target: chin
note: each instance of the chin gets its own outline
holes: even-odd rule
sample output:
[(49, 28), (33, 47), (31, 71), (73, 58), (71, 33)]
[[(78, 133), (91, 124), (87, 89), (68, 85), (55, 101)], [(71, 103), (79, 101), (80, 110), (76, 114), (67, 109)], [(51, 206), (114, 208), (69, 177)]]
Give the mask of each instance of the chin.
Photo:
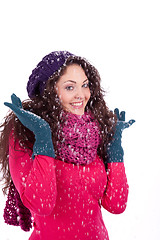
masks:
[(84, 113), (84, 109), (70, 109), (70, 111), (72, 114), (79, 115), (83, 115)]
[(84, 113), (84, 111), (72, 111), (73, 114), (78, 115), (83, 115)]

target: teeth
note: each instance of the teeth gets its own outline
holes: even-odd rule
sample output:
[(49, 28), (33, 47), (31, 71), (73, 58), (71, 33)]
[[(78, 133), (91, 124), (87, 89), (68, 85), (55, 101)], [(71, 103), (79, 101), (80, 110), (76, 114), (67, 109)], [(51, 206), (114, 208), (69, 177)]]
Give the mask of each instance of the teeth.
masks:
[(82, 101), (81, 103), (72, 103), (72, 105), (77, 106), (78, 106), (82, 105)]

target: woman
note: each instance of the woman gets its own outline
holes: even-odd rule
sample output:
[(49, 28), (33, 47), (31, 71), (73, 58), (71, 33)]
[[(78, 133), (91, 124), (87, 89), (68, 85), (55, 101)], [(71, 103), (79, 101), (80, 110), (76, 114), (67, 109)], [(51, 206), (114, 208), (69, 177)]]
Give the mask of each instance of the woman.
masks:
[(9, 187), (8, 198), (4, 213), (5, 223), (21, 226), (23, 230), (28, 231), (34, 225), (34, 230), (29, 240), (50, 239), (91, 239), (108, 240), (108, 234), (102, 218), (101, 205), (110, 212), (116, 214), (122, 213), (126, 207), (128, 192), (128, 187), (123, 160), (123, 150), (121, 146), (121, 137), (123, 129), (130, 126), (134, 121), (125, 122), (125, 112), (120, 113), (117, 108), (114, 115), (105, 104), (100, 84), (100, 77), (98, 71), (85, 59), (64, 51), (50, 53), (44, 57), (32, 72), (27, 85), (27, 89), (30, 100), (22, 102), (14, 93), (11, 97), (13, 103), (4, 103), (13, 111), (6, 117), (2, 126), (0, 155), (3, 175), (5, 181), (4, 194)]

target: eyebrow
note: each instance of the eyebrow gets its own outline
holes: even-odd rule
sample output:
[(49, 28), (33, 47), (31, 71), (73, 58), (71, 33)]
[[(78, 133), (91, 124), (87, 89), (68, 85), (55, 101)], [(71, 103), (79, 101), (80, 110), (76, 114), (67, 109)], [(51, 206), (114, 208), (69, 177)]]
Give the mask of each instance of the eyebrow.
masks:
[[(68, 80), (63, 83), (65, 83), (69, 82), (77, 84), (76, 83), (76, 82), (72, 80)], [(83, 83), (89, 80), (88, 79), (88, 78), (84, 80)]]

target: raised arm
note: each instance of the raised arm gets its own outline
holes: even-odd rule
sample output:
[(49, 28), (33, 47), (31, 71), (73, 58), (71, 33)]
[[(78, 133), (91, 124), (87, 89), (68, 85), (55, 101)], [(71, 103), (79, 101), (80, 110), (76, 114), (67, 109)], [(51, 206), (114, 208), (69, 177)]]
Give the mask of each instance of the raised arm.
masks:
[(119, 114), (119, 110), (115, 108), (115, 113), (117, 116), (118, 121), (117, 122), (114, 138), (107, 148), (108, 162), (108, 168), (107, 172), (108, 178), (107, 187), (102, 199), (102, 205), (105, 209), (114, 214), (118, 214), (123, 213), (126, 207), (128, 196), (128, 191), (129, 187), (127, 182), (127, 178), (125, 172), (125, 168), (123, 160), (124, 153), (123, 149), (121, 145), (122, 131), (132, 125), (135, 121), (136, 120), (130, 120), (129, 122), (125, 122), (125, 113), (124, 111)]
[(24, 126), (25, 126), (33, 132), (35, 136), (35, 142), (33, 148), (33, 153), (26, 149), (22, 149), (22, 148), (19, 144), (18, 139), (14, 140), (13, 133), (10, 137), (9, 158), (9, 165), (12, 178), (15, 185), (20, 195), (22, 201), (25, 206), (35, 213), (41, 215), (48, 215), (52, 210), (55, 204), (56, 198), (56, 180), (54, 162), (54, 150), (52, 140), (50, 127), (48, 123), (44, 120), (32, 113), (23, 109), (21, 101), (14, 93), (11, 97), (13, 103), (5, 103), (5, 105), (11, 108)]
[(27, 149), (22, 149), (19, 144), (18, 140), (15, 142), (13, 137), (10, 137), (9, 152), (9, 166), (12, 179), (23, 203), (28, 209), (35, 213), (39, 215), (49, 215), (53, 209), (55, 205), (57, 193), (56, 182), (55, 169), (54, 162), (54, 158), (44, 155), (36, 155), (33, 161), (32, 156), (32, 152)]

